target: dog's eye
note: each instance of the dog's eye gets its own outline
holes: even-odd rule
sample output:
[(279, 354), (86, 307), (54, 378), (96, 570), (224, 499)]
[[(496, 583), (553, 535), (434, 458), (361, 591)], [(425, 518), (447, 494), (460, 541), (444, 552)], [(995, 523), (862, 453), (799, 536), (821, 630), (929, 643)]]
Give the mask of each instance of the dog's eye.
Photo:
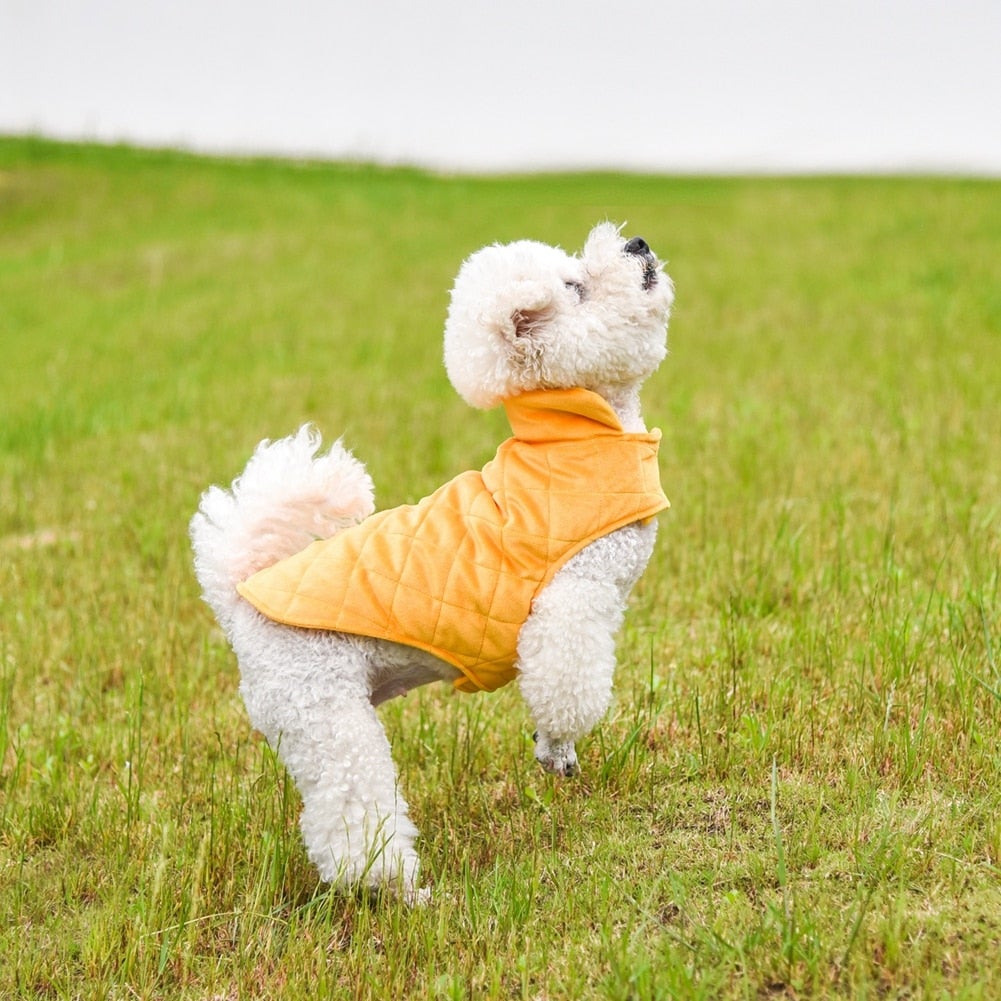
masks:
[(576, 294), (578, 302), (583, 301), (585, 291), (584, 286), (582, 283), (574, 281), (565, 281), (565, 287)]

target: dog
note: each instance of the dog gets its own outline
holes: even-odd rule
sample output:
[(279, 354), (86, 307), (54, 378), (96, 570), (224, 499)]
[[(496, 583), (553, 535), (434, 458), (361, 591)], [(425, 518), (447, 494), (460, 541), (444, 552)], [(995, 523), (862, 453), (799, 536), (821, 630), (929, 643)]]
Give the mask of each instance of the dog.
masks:
[(365, 468), (339, 441), (323, 453), (318, 433), (309, 424), (287, 439), (262, 442), (231, 489), (208, 488), (190, 525), (198, 582), (240, 663), (240, 690), (252, 723), (277, 751), (302, 796), (301, 829), (307, 852), (322, 881), (344, 888), (388, 889), (412, 904), (426, 900), (430, 891), (420, 887), (414, 828), (375, 706), (436, 680), (467, 692), (490, 691), (516, 678), (535, 723), (535, 756), (546, 771), (569, 777), (578, 771), (575, 743), (598, 723), (611, 701), (616, 639), (629, 593), (653, 553), (657, 514), (669, 506), (656, 472), (659, 431), (648, 432), (641, 415), (639, 388), (663, 361), (674, 286), (646, 242), (607, 222), (595, 226), (578, 256), (532, 240), (486, 246), (464, 261), (453, 286), (444, 333), (445, 371), (458, 394), (474, 408), (505, 407), (514, 432), (483, 470), (464, 473), (418, 504), (374, 513), (373, 486)]

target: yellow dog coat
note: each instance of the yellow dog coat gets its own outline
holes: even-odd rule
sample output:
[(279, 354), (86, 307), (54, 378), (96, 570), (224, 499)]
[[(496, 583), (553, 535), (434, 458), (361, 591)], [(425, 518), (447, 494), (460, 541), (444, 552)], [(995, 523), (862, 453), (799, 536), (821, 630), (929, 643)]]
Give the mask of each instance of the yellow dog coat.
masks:
[(463, 674), (454, 684), (462, 691), (493, 690), (515, 678), (517, 636), (535, 597), (566, 561), (592, 541), (630, 523), (649, 519), (670, 505), (660, 486), (657, 459), (660, 432), (626, 433), (609, 404), (593, 392), (577, 389), (531, 391), (504, 403), (513, 432), (481, 472), (467, 471), (417, 503), (380, 512), (250, 577), (237, 590), (267, 617), (289, 625), (376, 637), (420, 648), (457, 667)]

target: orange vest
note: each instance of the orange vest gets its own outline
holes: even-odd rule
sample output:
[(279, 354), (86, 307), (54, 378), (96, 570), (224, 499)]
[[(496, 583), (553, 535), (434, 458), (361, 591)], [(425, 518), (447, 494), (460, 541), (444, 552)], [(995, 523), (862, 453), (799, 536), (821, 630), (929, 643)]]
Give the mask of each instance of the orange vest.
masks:
[(265, 616), (289, 625), (376, 637), (424, 649), (462, 671), (454, 685), (462, 691), (493, 690), (515, 678), (517, 636), (531, 609), (532, 600), (568, 559), (594, 540), (628, 524), (649, 519), (670, 505), (660, 486), (657, 459), (660, 432), (626, 433), (608, 403), (591, 391), (576, 389), (531, 391), (504, 403), (514, 433), (481, 472), (465, 472), (416, 504), (382, 511), (252, 576), (237, 590)]

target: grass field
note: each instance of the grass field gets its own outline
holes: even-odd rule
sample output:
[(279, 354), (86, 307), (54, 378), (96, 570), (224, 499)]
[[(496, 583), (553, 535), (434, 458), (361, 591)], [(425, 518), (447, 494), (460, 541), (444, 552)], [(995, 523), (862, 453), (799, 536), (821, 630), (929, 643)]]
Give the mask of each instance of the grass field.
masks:
[[(0, 999), (473, 998), (996, 998), (1001, 953), (1001, 183), (937, 179), (701, 179), (591, 175), (477, 180), (362, 167), (214, 161), (180, 155), (0, 141)], [(678, 296), (667, 362), (645, 389), (647, 421), (663, 429), (662, 478), (673, 505), (621, 639), (616, 705), (580, 750), (583, 776), (559, 782), (538, 770), (516, 686), (486, 698), (426, 689), (380, 709), (393, 742), (434, 899), (413, 912), (392, 901), (331, 894), (318, 885), (298, 839), (296, 792), (241, 710), (235, 663), (196, 592), (185, 528), (203, 487), (232, 479), (259, 438), (284, 434), (309, 418), (368, 462), (381, 506), (418, 498), (457, 470), (484, 462), (506, 430), (502, 415), (471, 413), (447, 386), (439, 354), (448, 287), (463, 257), (485, 242), (528, 236), (576, 249), (595, 220), (625, 220), (669, 261)]]

